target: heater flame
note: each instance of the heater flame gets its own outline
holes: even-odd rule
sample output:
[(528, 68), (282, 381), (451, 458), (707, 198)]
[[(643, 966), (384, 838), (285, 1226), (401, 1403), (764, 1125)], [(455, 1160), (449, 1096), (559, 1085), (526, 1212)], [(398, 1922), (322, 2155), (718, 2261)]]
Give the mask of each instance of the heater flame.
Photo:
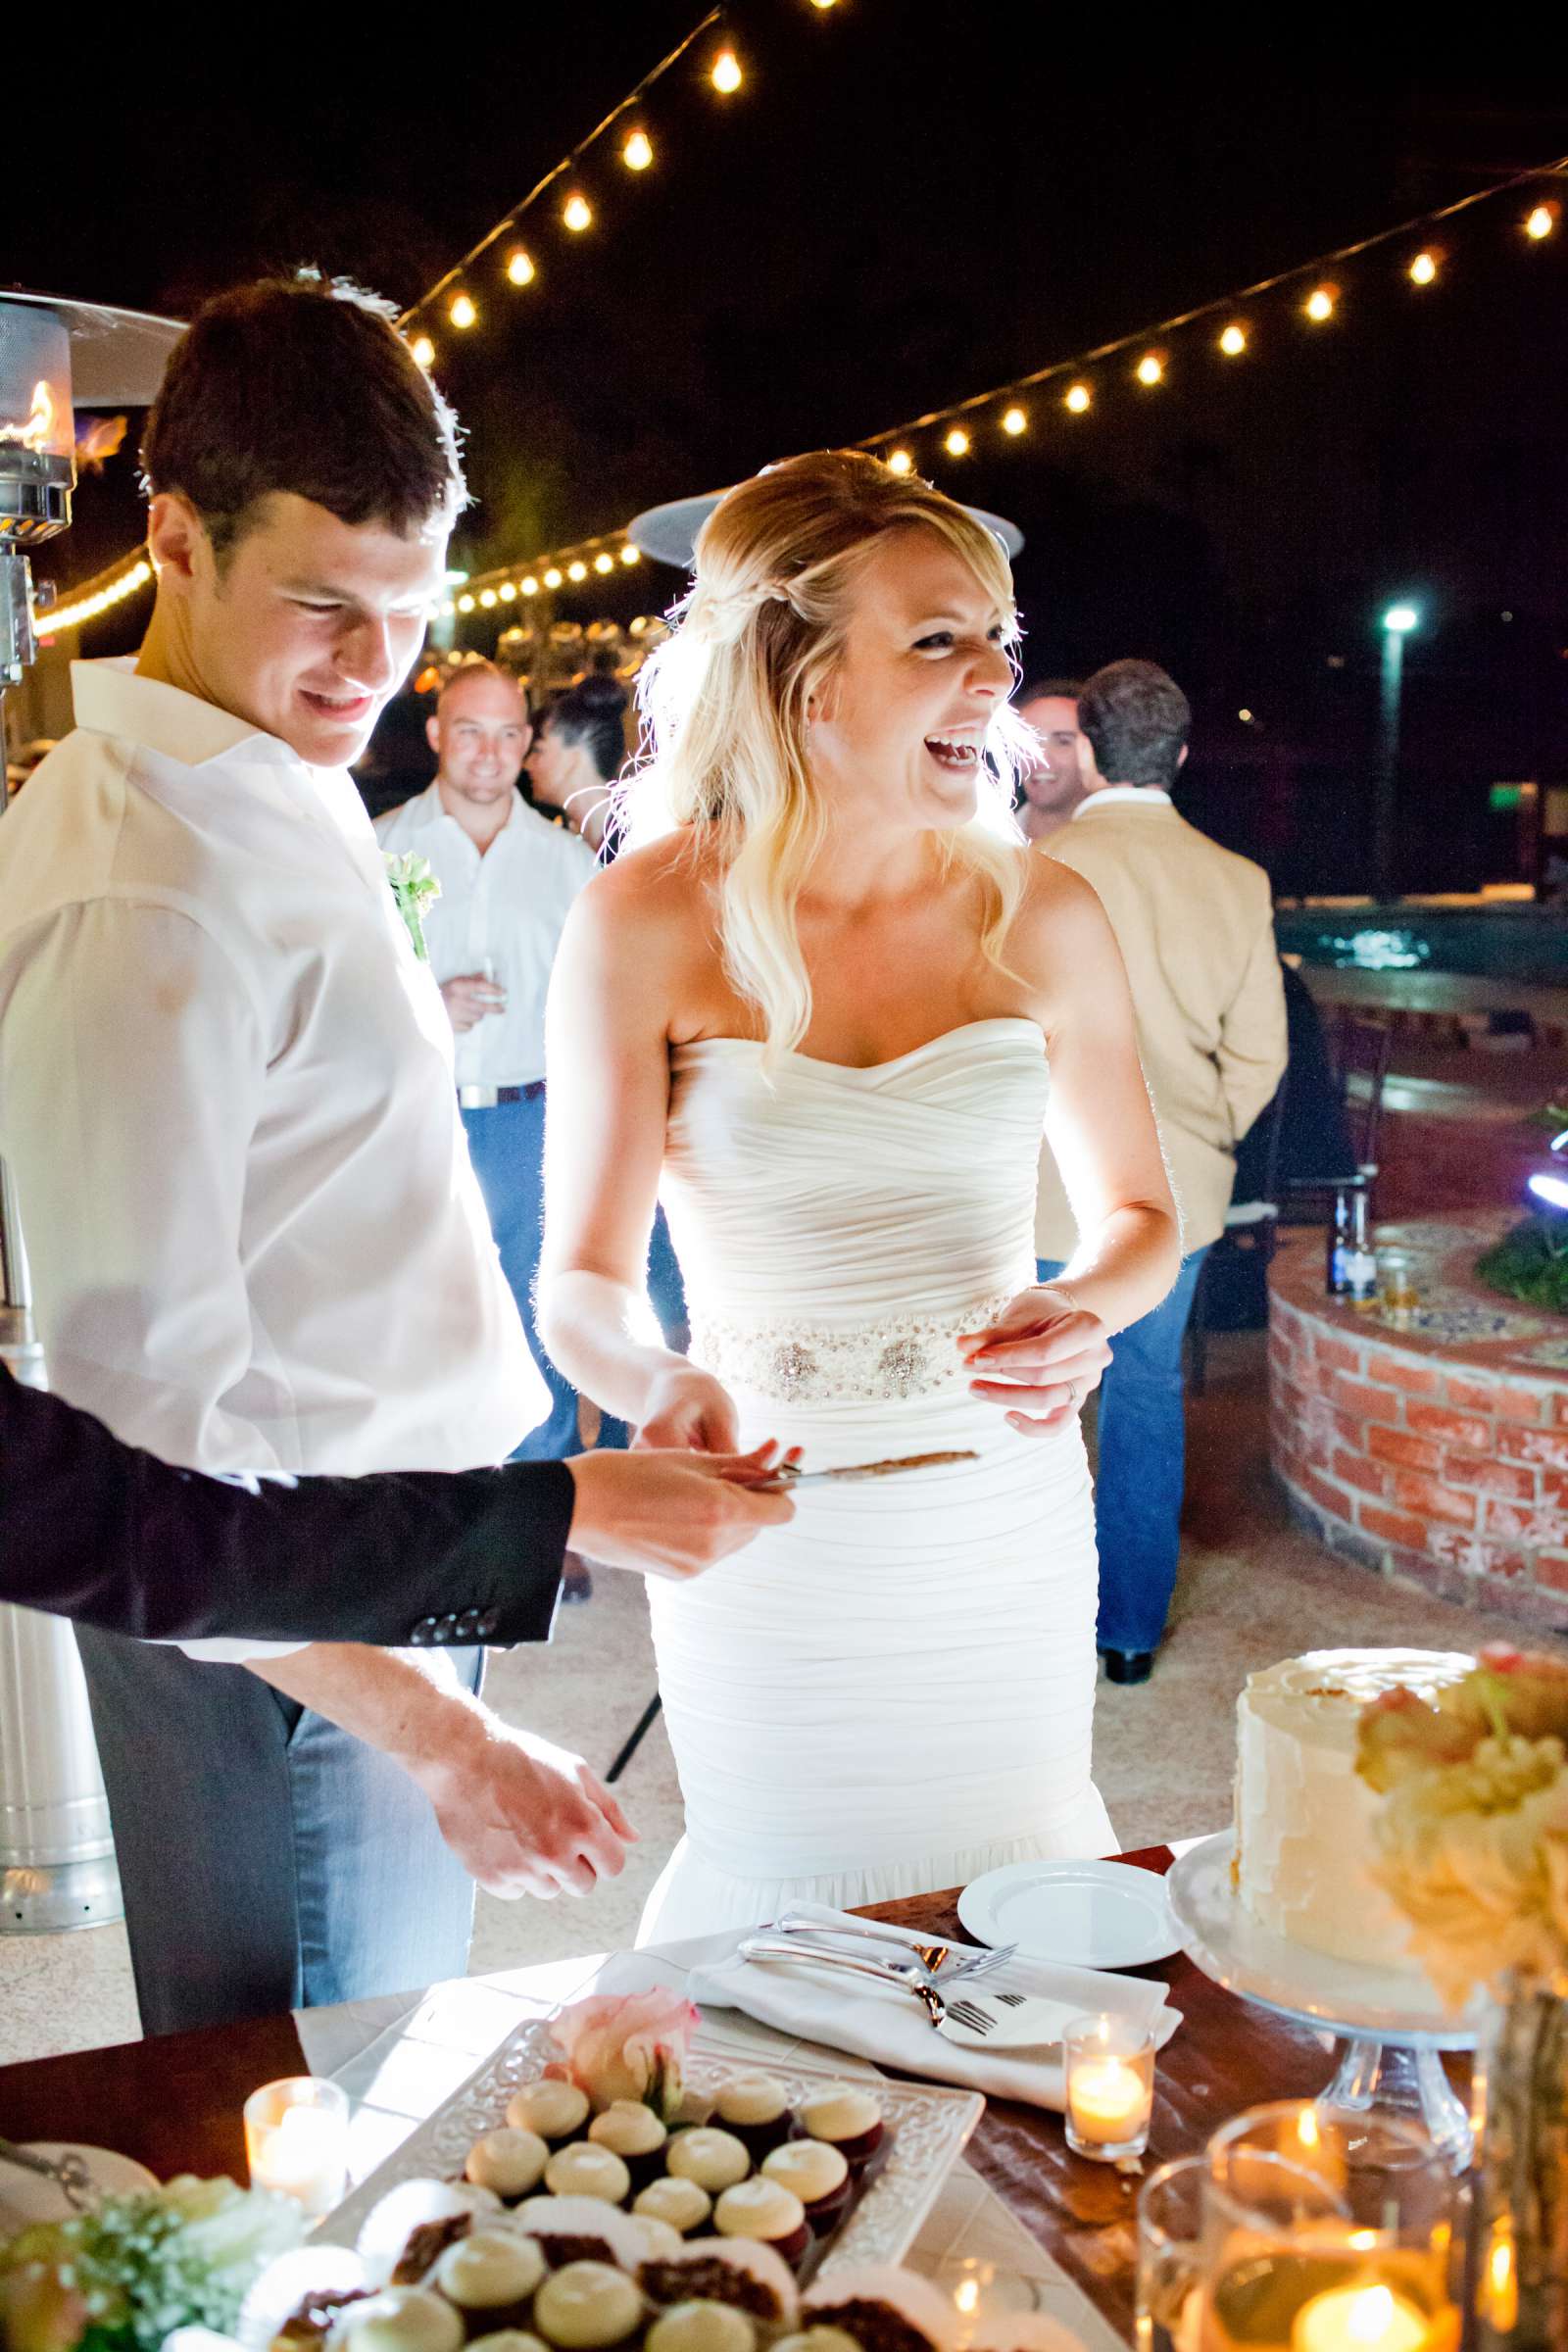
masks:
[(0, 444), (18, 444), (24, 449), (42, 452), (49, 448), (54, 433), (58, 412), (53, 393), (47, 380), (41, 379), (34, 384), (28, 417), (23, 424), (0, 423)]

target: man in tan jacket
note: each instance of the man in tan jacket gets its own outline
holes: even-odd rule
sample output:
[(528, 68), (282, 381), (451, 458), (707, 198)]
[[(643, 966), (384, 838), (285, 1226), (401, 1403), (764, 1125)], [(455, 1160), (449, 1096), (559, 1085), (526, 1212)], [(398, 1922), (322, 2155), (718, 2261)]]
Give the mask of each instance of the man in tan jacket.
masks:
[[(1184, 1225), (1184, 1262), (1176, 1285), (1162, 1304), (1116, 1336), (1100, 1391), (1097, 1523), (1101, 1577), (1099, 1639), (1111, 1681), (1144, 1682), (1162, 1635), (1176, 1575), (1184, 1468), (1183, 1340), (1203, 1256), (1222, 1232), (1233, 1182), (1235, 1147), (1274, 1093), (1286, 1066), (1286, 1014), (1268, 877), (1259, 866), (1219, 847), (1177, 814), (1170, 793), (1187, 755), (1191, 709), (1173, 679), (1152, 662), (1122, 660), (1100, 670), (1081, 691), (1077, 713), (1098, 769), (1086, 800), (1046, 851), (1087, 878), (1105, 906), (1129, 971), (1144, 1063)], [(1042, 1281), (1059, 1275), (1077, 1248), (1077, 1230), (1050, 1149), (1042, 1156), (1035, 1238)]]

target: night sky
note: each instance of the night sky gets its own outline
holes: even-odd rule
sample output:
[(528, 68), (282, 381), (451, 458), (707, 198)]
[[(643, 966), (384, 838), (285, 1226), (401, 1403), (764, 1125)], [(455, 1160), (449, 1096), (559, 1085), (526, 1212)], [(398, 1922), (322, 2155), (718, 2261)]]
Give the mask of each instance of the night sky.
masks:
[[(935, 10), (884, 0), (743, 0), (726, 22), (748, 78), (729, 101), (706, 85), (712, 35), (650, 96), (655, 168), (634, 177), (609, 144), (583, 166), (599, 224), (573, 239), (545, 208), (523, 231), (540, 278), (514, 292), (491, 259), (470, 281), (483, 318), (468, 337), (437, 331), (440, 376), (467, 422), (475, 505), (455, 559), (477, 570), (621, 524), (642, 506), (725, 482), (781, 454), (874, 433), (1568, 153), (1568, 112), (1528, 55), (1495, 70), (1473, 36), (1447, 60), (1423, 37), (1407, 69), (1372, 70), (1364, 18), (1277, 14), (1256, 43), (1153, 40), (1135, 18), (1095, 10), (1073, 30), (1037, 1)], [(1407, 669), (1402, 878), (1425, 887), (1482, 879), (1489, 782), (1568, 774), (1568, 505), (1561, 408), (1568, 350), (1568, 226), (1537, 248), (1518, 229), (1531, 197), (1483, 205), (1446, 231), (1442, 281), (1417, 295), (1395, 248), (1336, 270), (1342, 307), (1332, 328), (1305, 327), (1297, 288), (1252, 306), (1248, 356), (1222, 362), (1210, 326), (1167, 339), (1167, 383), (1139, 394), (1122, 365), (1098, 373), (1093, 413), (1074, 420), (1047, 391), (1017, 443), (981, 416), (973, 457), (955, 464), (929, 431), (912, 444), (934, 479), (1018, 520), (1029, 669), (1080, 671), (1125, 653), (1165, 661), (1199, 710), (1188, 808), (1203, 824), (1269, 862), (1282, 889), (1365, 884), (1363, 836), (1381, 610), (1396, 594), (1423, 608)], [(321, 57), (316, 38), (277, 40), (242, 72), (137, 70), (111, 52), (76, 68), (69, 166), (8, 219), (8, 270), (22, 285), (178, 312), (258, 268), (311, 260), (409, 302), (454, 262), (692, 25), (695, 4), (640, 3), (426, 23), (420, 39)], [(78, 491), (74, 530), (41, 554), (39, 573), (78, 580), (131, 544), (138, 526), (129, 451)], [(615, 586), (616, 616), (668, 600), (679, 579), (646, 572)], [(87, 652), (121, 651), (136, 630), (118, 617), (87, 633)]]

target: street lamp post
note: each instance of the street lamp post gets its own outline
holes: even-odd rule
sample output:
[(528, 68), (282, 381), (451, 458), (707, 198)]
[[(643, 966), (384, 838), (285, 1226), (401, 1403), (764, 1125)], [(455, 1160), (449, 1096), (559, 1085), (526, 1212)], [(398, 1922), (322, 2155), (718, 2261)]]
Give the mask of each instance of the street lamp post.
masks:
[(1383, 645), (1374, 812), (1373, 859), (1376, 896), (1381, 900), (1392, 898), (1396, 837), (1396, 794), (1404, 638), (1419, 624), (1419, 613), (1413, 606), (1396, 603), (1383, 614)]

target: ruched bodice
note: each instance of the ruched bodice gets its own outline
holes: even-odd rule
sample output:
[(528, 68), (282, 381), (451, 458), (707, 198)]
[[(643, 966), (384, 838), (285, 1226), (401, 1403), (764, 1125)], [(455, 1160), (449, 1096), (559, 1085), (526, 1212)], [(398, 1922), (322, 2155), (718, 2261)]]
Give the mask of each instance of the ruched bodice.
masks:
[(1113, 1851), (1114, 1838), (1091, 1777), (1096, 1589), (1091, 1490), (1077, 1421), (1031, 1439), (971, 1394), (956, 1336), (984, 1326), (1032, 1279), (1035, 1180), (1050, 1079), (1041, 1030), (1025, 1018), (967, 1023), (893, 1060), (858, 1069), (788, 1053), (769, 1068), (757, 1043), (706, 1040), (674, 1049), (662, 1194), (687, 1286), (696, 1359), (734, 1396), (744, 1446), (771, 1436), (802, 1447), (807, 1467), (957, 1450), (974, 1457), (877, 1483), (802, 1489), (795, 1520), (691, 1586), (649, 1589), (661, 1686), (686, 1804), (688, 1834), (644, 1914), (644, 1941), (753, 1923), (803, 1897), (858, 1903), (951, 1884), (1006, 1860)]

